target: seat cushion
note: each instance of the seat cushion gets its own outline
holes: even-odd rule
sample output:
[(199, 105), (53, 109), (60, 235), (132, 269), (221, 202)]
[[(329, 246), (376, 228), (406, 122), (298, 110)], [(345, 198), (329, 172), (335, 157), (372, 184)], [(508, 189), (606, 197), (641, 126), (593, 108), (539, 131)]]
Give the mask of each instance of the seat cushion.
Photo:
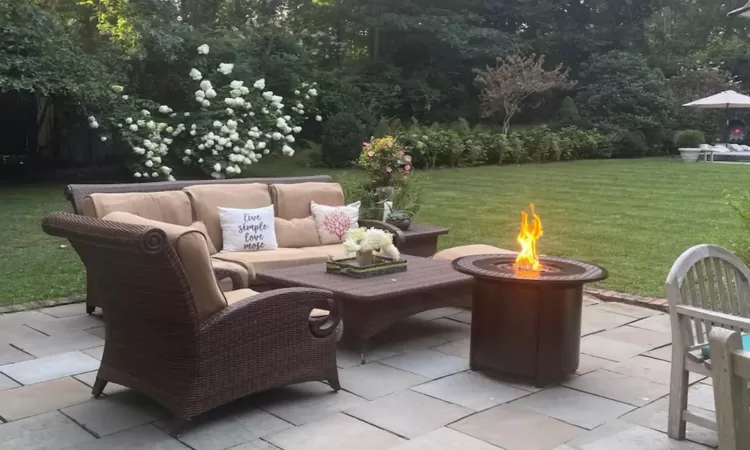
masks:
[(330, 258), (335, 259), (342, 259), (348, 257), (346, 250), (343, 244), (331, 244), (329, 245), (324, 245), (309, 247), (304, 247), (303, 250), (321, 254), (325, 255)]
[(455, 247), (441, 251), (435, 254), (431, 259), (452, 261), (461, 257), (482, 254), (516, 254), (516, 252), (511, 251), (484, 244), (474, 244)]
[(193, 217), (190, 200), (185, 192), (179, 191), (164, 191), (160, 192), (140, 193), (98, 193), (92, 194), (83, 201), (83, 214), (90, 217), (102, 218), (113, 212), (127, 212), (144, 218), (178, 225), (187, 226), (193, 223)]
[(342, 206), (345, 204), (343, 191), (340, 185), (336, 183), (309, 182), (307, 183), (279, 184), (274, 184), (270, 186), (270, 192), (276, 211), (276, 216), (285, 219), (301, 219), (311, 216), (311, 211), (310, 207), (312, 200), (322, 205), (335, 206)]
[(113, 221), (158, 228), (164, 231), (171, 244), (175, 249), (185, 271), (191, 289), (193, 293), (196, 309), (200, 318), (204, 319), (226, 307), (227, 302), (216, 280), (210, 258), (206, 237), (199, 231), (193, 228), (171, 224), (156, 222), (160, 225), (154, 225), (155, 221), (147, 219), (126, 212), (113, 212), (102, 218)]
[(205, 223), (210, 239), (218, 250), (222, 250), (222, 235), (218, 207), (237, 208), (257, 208), (272, 205), (267, 185), (259, 183), (246, 184), (195, 185), (182, 189), (188, 195), (194, 219)]
[(309, 264), (323, 263), (328, 260), (328, 256), (322, 253), (317, 253), (301, 249), (279, 248), (275, 250), (250, 252), (220, 252), (214, 255), (212, 258), (230, 262), (239, 263), (248, 270), (248, 284), (254, 284), (257, 272), (264, 270), (293, 267)]
[(248, 288), (243, 289), (235, 290), (229, 292), (225, 292), (225, 296), (227, 300), (228, 305), (231, 305), (239, 301), (241, 301), (247, 298), (257, 294), (257, 292)]
[(316, 227), (316, 223), (313, 217), (310, 216), (305, 218), (288, 220), (277, 217), (274, 220), (275, 224), (276, 236), (279, 247), (290, 248), (298, 248), (321, 245)]

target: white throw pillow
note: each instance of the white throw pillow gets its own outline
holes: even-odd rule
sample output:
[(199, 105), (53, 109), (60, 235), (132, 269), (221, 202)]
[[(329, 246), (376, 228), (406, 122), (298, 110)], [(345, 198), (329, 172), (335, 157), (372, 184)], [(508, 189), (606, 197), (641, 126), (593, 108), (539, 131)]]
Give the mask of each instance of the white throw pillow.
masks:
[(273, 250), (278, 248), (274, 223), (274, 210), (273, 205), (265, 207), (250, 209), (240, 209), (219, 207), (220, 221), (222, 230), (223, 250), (227, 252), (245, 251)]
[(311, 211), (315, 221), (321, 245), (337, 244), (343, 242), (345, 233), (351, 229), (358, 228), (359, 211), (361, 202), (354, 203), (344, 206), (335, 207), (318, 204), (312, 200), (311, 205)]

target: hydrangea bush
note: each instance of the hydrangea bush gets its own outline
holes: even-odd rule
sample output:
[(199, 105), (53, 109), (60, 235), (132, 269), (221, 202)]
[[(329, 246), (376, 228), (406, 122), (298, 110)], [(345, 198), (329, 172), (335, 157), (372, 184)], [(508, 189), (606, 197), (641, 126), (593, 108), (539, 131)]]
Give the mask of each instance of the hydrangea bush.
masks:
[[(216, 68), (206, 62), (203, 71), (193, 67), (187, 75), (193, 80), (196, 89), (192, 95), (196, 109), (177, 113), (171, 107), (125, 95), (121, 86), (113, 86), (112, 90), (120, 103), (113, 113), (103, 119), (107, 126), (101, 136), (103, 142), (111, 138), (107, 133), (117, 135), (131, 147), (133, 152), (132, 165), (134, 178), (165, 179), (174, 180), (173, 169), (167, 163), (179, 161), (187, 165), (195, 165), (214, 178), (223, 178), (241, 175), (243, 168), (257, 162), (272, 151), (278, 151), (287, 156), (293, 156), (295, 143), (305, 121), (313, 117), (318, 121), (322, 120), (315, 107), (318, 92), (317, 83), (303, 83), (286, 99), (267, 89), (264, 77), (250, 83), (232, 78), (234, 64), (222, 63)], [(197, 48), (200, 62), (211, 50), (205, 43)], [(99, 119), (89, 116), (90, 128), (100, 129)]]

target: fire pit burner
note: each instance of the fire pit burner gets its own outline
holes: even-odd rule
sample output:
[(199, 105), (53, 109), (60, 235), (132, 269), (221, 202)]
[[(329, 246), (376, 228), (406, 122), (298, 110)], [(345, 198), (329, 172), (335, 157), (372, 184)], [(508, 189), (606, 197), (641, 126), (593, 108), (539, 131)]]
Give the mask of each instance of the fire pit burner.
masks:
[(579, 359), (583, 284), (607, 278), (606, 270), (598, 266), (564, 258), (540, 257), (541, 268), (539, 272), (518, 270), (514, 267), (515, 255), (474, 255), (457, 259), (453, 263), (455, 270), (475, 276), (476, 281), (473, 305), (470, 362), (472, 370), (489, 369), (500, 373), (530, 379), (538, 388), (561, 381), (578, 368)]

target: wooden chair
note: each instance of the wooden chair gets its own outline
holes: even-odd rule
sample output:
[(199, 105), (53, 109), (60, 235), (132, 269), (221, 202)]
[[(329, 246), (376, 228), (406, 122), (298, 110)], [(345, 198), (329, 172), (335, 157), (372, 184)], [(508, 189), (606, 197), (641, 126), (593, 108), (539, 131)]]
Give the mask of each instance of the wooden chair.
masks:
[(717, 426), (715, 422), (687, 411), (689, 371), (711, 377), (710, 364), (702, 349), (707, 346), (709, 333), (714, 325), (741, 331), (750, 331), (750, 270), (740, 259), (726, 249), (713, 245), (698, 245), (687, 250), (673, 264), (665, 284), (671, 321), (672, 339), (672, 358), (669, 409), (668, 434), (671, 438), (681, 440), (685, 438), (686, 422), (690, 422), (716, 431)]
[(715, 398), (719, 446), (720, 450), (745, 450), (750, 448), (750, 395), (748, 389), (748, 381), (750, 381), (750, 353), (742, 349), (741, 333), (714, 326), (709, 333), (709, 337), (714, 394)]

